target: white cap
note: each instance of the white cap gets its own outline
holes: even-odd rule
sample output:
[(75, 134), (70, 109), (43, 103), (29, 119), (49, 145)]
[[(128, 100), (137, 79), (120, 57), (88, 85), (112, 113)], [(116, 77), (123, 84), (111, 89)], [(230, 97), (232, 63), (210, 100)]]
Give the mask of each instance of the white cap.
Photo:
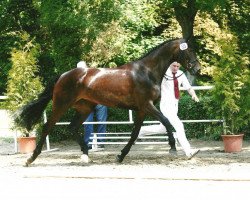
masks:
[(81, 61), (77, 63), (77, 68), (87, 68), (87, 65), (85, 61)]

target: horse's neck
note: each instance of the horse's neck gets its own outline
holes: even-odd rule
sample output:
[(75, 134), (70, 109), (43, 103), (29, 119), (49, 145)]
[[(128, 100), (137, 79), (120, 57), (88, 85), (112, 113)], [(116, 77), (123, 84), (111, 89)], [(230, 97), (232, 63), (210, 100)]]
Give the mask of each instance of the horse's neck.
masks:
[(162, 80), (165, 74), (167, 69), (172, 62), (176, 60), (173, 59), (176, 59), (176, 45), (171, 42), (172, 43), (167, 43), (162, 46), (161, 47), (142, 59), (142, 61), (151, 71), (156, 79), (161, 83)]
[(157, 79), (159, 83), (161, 83), (164, 76), (168, 68), (172, 61), (172, 56), (162, 56), (159, 60), (159, 58), (152, 57), (148, 57), (143, 59), (142, 62), (143, 63), (145, 67), (149, 68), (152, 73), (156, 79)]
[(178, 52), (176, 52), (179, 41), (174, 41), (172, 42), (165, 43), (158, 48), (159, 49), (156, 49), (140, 60), (139, 59), (136, 63), (149, 69), (151, 73), (152, 73), (154, 77), (158, 82), (160, 85), (165, 74), (167, 69), (172, 62), (176, 60)]

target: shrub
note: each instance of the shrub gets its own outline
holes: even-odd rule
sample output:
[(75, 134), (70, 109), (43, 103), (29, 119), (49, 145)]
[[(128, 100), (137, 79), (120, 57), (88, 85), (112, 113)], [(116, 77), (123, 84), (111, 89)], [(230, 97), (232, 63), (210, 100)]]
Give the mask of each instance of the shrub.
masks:
[[(214, 102), (213, 104), (211, 97), (208, 94), (204, 92), (200, 97), (200, 102), (196, 103), (191, 99), (189, 95), (185, 95), (180, 99), (179, 106), (179, 111), (178, 115), (181, 120), (200, 120), (205, 119), (203, 120), (212, 119), (218, 119), (220, 118), (216, 118), (216, 114), (212, 112), (208, 112), (208, 109), (214, 106)], [(186, 132), (187, 137), (192, 138), (214, 139), (219, 139), (219, 135), (223, 129), (222, 123), (214, 122), (203, 122), (199, 123), (184, 123), (184, 127)]]
[[(11, 111), (15, 111), (29, 102), (29, 101), (34, 100), (41, 91), (43, 89), (40, 77), (36, 75), (38, 71), (37, 62), (36, 58), (39, 52), (39, 46), (33, 43), (33, 41), (29, 37), (28, 33), (22, 33), (21, 37), (22, 37), (25, 46), (20, 45), (20, 49), (13, 49), (11, 55), (12, 68), (10, 70), (8, 75), (7, 90), (7, 94), (8, 98), (6, 102), (6, 108)], [(23, 133), (26, 130), (21, 129)], [(13, 127), (19, 129), (19, 127)], [(28, 134), (27, 132), (24, 134)]]
[(221, 110), (215, 110), (214, 112), (218, 115), (222, 116), (225, 121), (226, 126), (224, 134), (237, 134), (243, 130), (249, 124), (250, 120), (249, 100), (250, 96), (249, 91), (250, 87), (250, 81), (249, 58), (245, 55), (241, 55), (239, 52), (236, 38), (232, 37), (231, 41), (225, 40), (221, 40), (220, 42), (223, 52), (219, 60), (218, 59), (217, 67), (215, 68), (213, 77), (215, 88), (211, 91), (213, 100), (215, 105), (221, 107)]

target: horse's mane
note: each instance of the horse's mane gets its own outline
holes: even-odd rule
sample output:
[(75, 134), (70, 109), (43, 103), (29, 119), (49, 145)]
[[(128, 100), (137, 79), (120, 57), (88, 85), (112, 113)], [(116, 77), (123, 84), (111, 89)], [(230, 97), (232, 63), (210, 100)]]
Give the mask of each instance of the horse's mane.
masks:
[(165, 41), (162, 43), (161, 43), (158, 45), (152, 48), (146, 53), (144, 55), (137, 59), (138, 60), (142, 59), (146, 57), (150, 54), (163, 46), (167, 43), (171, 42), (175, 40), (179, 40), (181, 38), (176, 38), (172, 39)]

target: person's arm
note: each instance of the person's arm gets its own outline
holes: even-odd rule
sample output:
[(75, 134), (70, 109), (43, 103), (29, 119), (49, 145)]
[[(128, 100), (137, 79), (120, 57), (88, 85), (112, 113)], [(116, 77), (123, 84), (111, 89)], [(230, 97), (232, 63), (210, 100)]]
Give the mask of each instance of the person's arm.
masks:
[(190, 94), (192, 98), (195, 102), (199, 102), (199, 99), (196, 94), (193, 88), (192, 87), (187, 90), (189, 94)]
[(195, 102), (199, 102), (199, 99), (196, 94), (194, 90), (190, 84), (185, 74), (184, 74), (180, 77), (182, 78), (182, 82), (181, 84), (183, 85), (184, 89), (186, 89), (191, 96), (192, 98)]

